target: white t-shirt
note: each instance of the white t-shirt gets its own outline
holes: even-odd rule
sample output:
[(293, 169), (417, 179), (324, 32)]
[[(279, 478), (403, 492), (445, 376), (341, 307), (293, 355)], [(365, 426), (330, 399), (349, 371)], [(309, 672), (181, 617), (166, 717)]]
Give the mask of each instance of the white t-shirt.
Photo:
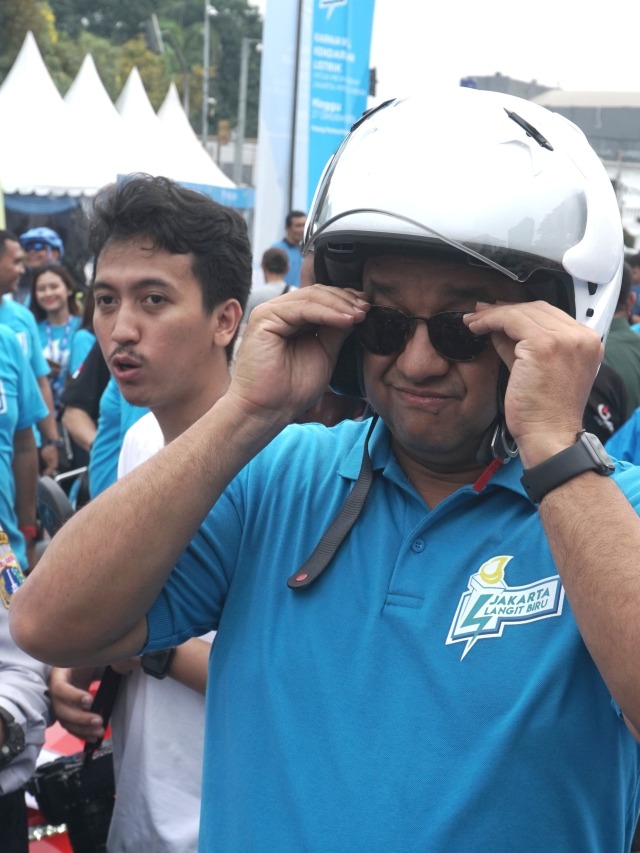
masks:
[[(158, 680), (138, 670), (122, 680), (111, 721), (116, 785), (116, 801), (106, 849), (111, 853), (196, 853), (198, 844), (205, 709), (204, 697), (169, 677)], [(123, 476), (163, 447), (161, 428), (152, 414), (147, 414), (129, 429), (123, 442), (117, 476)], [(211, 633), (200, 639), (212, 641), (215, 634)]]

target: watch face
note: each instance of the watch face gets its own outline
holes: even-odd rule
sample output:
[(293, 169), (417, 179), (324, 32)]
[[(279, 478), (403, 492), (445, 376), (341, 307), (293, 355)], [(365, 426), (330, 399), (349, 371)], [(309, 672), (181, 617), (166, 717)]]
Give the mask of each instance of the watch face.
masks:
[(600, 467), (607, 471), (614, 471), (614, 466), (612, 460), (600, 441), (594, 434), (587, 432), (582, 433), (583, 442), (593, 455), (594, 459)]

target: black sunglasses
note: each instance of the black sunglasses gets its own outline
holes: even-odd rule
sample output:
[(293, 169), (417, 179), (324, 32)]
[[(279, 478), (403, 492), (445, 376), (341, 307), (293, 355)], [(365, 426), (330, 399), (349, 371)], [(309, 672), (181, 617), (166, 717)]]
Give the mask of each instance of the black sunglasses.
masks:
[(23, 244), (23, 248), (27, 251), (36, 250), (41, 250), (47, 248), (49, 248), (49, 244), (39, 241), (33, 242), (27, 242)]
[(472, 360), (485, 351), (489, 344), (490, 335), (475, 335), (463, 322), (464, 311), (441, 312), (430, 317), (410, 316), (395, 308), (373, 304), (368, 312), (365, 320), (356, 327), (356, 334), (362, 346), (373, 354), (382, 355), (398, 354), (403, 351), (409, 339), (414, 333), (419, 321), (426, 322), (431, 344), (440, 356), (450, 361), (461, 362)]

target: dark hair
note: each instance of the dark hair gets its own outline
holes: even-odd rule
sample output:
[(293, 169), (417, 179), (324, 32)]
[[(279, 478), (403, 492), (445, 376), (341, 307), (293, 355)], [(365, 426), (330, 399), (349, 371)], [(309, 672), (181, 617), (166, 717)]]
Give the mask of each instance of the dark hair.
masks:
[[(134, 174), (117, 184), (111, 184), (101, 190), (94, 199), (89, 221), (89, 248), (94, 257), (93, 285), (97, 260), (107, 244), (142, 236), (151, 240), (153, 247), (175, 254), (193, 254), (192, 271), (201, 288), (204, 311), (210, 315), (218, 304), (232, 298), (237, 300), (244, 312), (251, 287), (252, 258), (246, 223), (238, 213), (199, 192), (184, 187), (165, 177), (154, 177), (144, 174)], [(232, 340), (226, 348), (229, 360), (235, 344)]]
[(630, 292), (632, 280), (630, 263), (626, 262), (623, 265), (620, 289), (616, 310), (618, 311), (626, 308), (626, 303)]
[(632, 267), (640, 267), (640, 252), (626, 256), (626, 262)]
[(19, 243), (19, 237), (11, 231), (5, 229), (0, 231), (0, 257), (4, 254), (6, 247), (6, 241), (12, 241)]
[(273, 274), (284, 275), (289, 268), (289, 261), (286, 252), (282, 249), (275, 247), (268, 249), (263, 253), (261, 265), (264, 270)]
[(85, 329), (93, 333), (93, 318), (95, 306), (95, 297), (93, 288), (88, 288), (86, 292), (80, 293), (82, 305), (82, 321), (79, 329)]
[(303, 217), (306, 219), (307, 214), (300, 210), (291, 210), (287, 215), (285, 221), (285, 228), (289, 228), (295, 218)]
[(46, 319), (47, 315), (46, 311), (39, 306), (36, 297), (36, 289), (38, 280), (41, 275), (46, 272), (51, 272), (61, 278), (69, 292), (67, 301), (70, 314), (77, 315), (79, 312), (75, 297), (76, 284), (67, 268), (61, 264), (56, 262), (47, 262), (34, 270), (30, 290), (31, 296), (29, 306), (37, 321), (40, 322)]

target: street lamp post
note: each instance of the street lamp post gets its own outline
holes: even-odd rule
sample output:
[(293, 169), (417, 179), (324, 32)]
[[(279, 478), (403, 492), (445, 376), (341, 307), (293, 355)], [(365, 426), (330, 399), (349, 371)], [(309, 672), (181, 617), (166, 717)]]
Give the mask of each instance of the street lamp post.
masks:
[(236, 133), (235, 162), (234, 160), (233, 180), (238, 185), (242, 182), (243, 160), (243, 153), (246, 125), (246, 118), (249, 52), (251, 45), (255, 44), (257, 50), (261, 39), (243, 37), (241, 44), (241, 61), (238, 106), (238, 117)]
[(202, 112), (202, 144), (206, 148), (208, 136), (209, 85), (210, 65), (210, 20), (218, 14), (217, 10), (207, 2), (209, 0), (204, 0), (204, 35), (203, 58), (203, 89)]

